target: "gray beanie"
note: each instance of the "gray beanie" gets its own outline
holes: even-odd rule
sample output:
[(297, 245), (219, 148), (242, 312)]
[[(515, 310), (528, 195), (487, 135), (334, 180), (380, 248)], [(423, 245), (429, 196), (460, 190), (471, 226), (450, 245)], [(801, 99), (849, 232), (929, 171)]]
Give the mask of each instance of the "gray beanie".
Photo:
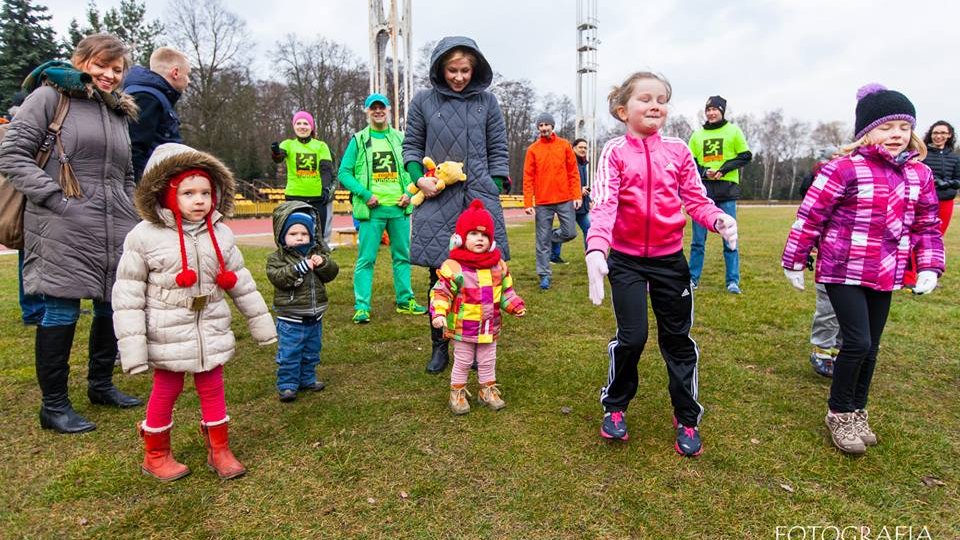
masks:
[(553, 116), (547, 112), (543, 112), (537, 116), (535, 123), (538, 127), (541, 123), (545, 123), (555, 127), (555, 122)]

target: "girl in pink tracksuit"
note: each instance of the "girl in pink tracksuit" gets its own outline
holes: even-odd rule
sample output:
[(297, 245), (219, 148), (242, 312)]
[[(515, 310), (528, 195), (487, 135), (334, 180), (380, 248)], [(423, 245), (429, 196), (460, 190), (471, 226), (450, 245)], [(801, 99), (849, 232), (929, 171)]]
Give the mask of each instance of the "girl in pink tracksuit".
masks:
[(680, 209), (684, 208), (701, 225), (722, 235), (731, 247), (737, 240), (736, 221), (721, 211), (708, 197), (685, 140), (661, 136), (658, 131), (664, 125), (672, 90), (668, 81), (660, 75), (648, 72), (637, 72), (609, 94), (610, 114), (626, 125), (628, 133), (605, 143), (591, 190), (595, 205), (590, 214), (591, 228), (587, 236), (587, 262), (591, 301), (598, 306), (604, 295), (603, 277), (609, 274), (618, 332), (608, 345), (609, 365), (607, 385), (601, 389), (601, 403), (605, 412), (600, 434), (607, 439), (628, 439), (624, 413), (638, 388), (637, 364), (648, 336), (647, 303), (648, 290), (657, 323), (660, 349), (666, 361), (677, 436), (674, 450), (685, 456), (697, 456), (703, 451), (698, 428), (703, 409), (698, 400), (698, 347), (690, 335), (693, 316), (693, 293), (687, 261), (681, 248), (686, 220)]
[(939, 228), (938, 202), (931, 171), (921, 160), (926, 156), (926, 147), (913, 131), (916, 116), (913, 104), (902, 94), (873, 83), (860, 89), (856, 109), (855, 142), (840, 151), (844, 156), (827, 163), (820, 171), (802, 202), (783, 251), (782, 264), (787, 277), (797, 289), (803, 289), (803, 269), (810, 250), (818, 245), (816, 282), (824, 284), (839, 323), (843, 343), (835, 362), (826, 420), (834, 445), (844, 452), (859, 454), (878, 441), (869, 426), (866, 405), (882, 332), (888, 315), (893, 290), (901, 288), (911, 251), (916, 251), (918, 276), (915, 294), (930, 293), (944, 269), (944, 250)]

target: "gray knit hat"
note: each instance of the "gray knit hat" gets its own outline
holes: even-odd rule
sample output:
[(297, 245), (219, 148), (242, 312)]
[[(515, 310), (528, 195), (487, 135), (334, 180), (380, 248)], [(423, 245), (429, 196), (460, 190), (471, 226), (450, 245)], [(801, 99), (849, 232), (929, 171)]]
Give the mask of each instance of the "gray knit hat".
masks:
[(547, 112), (543, 112), (538, 115), (535, 122), (535, 125), (539, 126), (540, 124), (545, 123), (555, 127), (555, 124), (554, 118), (551, 114)]

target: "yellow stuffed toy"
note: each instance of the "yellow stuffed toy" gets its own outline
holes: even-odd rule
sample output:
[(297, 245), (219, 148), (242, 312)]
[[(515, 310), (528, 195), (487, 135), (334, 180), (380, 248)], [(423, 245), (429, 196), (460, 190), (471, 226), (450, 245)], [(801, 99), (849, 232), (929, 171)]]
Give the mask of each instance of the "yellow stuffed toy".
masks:
[[(437, 165), (431, 157), (424, 157), (423, 161), (426, 171), (424, 176), (436, 178), (436, 187), (437, 191), (441, 191), (447, 186), (461, 181), (465, 181), (467, 177), (463, 170), (464, 166), (463, 162), (446, 161)], [(423, 193), (414, 181), (408, 189), (412, 196), (411, 201), (415, 206), (419, 206), (423, 202), (425, 197)]]

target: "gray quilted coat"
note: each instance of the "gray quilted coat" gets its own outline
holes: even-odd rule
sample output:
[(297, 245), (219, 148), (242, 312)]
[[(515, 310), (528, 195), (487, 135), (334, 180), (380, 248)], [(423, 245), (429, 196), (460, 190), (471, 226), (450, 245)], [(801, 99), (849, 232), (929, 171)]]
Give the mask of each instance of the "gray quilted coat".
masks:
[[(250, 272), (245, 268), (243, 258), (235, 244), (232, 232), (222, 221), (223, 213), (229, 213), (233, 205), (234, 181), (231, 172), (216, 158), (183, 145), (169, 143), (158, 146), (149, 160), (136, 193), (136, 206), (144, 220), (127, 235), (113, 291), (114, 327), (118, 341), (123, 370), (128, 373), (139, 373), (150, 367), (179, 372), (197, 372), (208, 371), (228, 361), (235, 352), (235, 337), (231, 329), (231, 310), (225, 298), (230, 295), (239, 312), (247, 319), (252, 339), (263, 345), (276, 340), (276, 330), (273, 320)], [(180, 288), (174, 280), (181, 269), (179, 234), (173, 212), (157, 205), (170, 177), (191, 168), (201, 168), (211, 174), (217, 195), (217, 208), (210, 213), (215, 233), (227, 269), (236, 273), (238, 283), (226, 292), (215, 283), (219, 265), (207, 225), (184, 223), (184, 235), (188, 266), (197, 272), (198, 282), (190, 288)], [(190, 309), (192, 298), (206, 294), (206, 305), (198, 310)]]
[(35, 157), (54, 114), (58, 100), (58, 90), (45, 84), (33, 91), (20, 108), (0, 147), (0, 170), (27, 199), (24, 218), (25, 254), (23, 283), (27, 293), (74, 299), (89, 298), (109, 302), (124, 238), (139, 220), (131, 200), (134, 186), (127, 120), (136, 114), (136, 105), (129, 96), (123, 94), (110, 106), (96, 91), (70, 91), (70, 108), (61, 131), (62, 142), (82, 191), (82, 197), (66, 199), (58, 183), (59, 169), (58, 152), (54, 151), (45, 168), (41, 169), (35, 164)]
[[(438, 268), (449, 255), (449, 241), (460, 213), (467, 208), (473, 199), (480, 199), (495, 220), (496, 241), (505, 259), (509, 259), (509, 250), (502, 208), (499, 199), (499, 190), (491, 177), (496, 176), (506, 177), (509, 173), (506, 130), (501, 110), (495, 96), (487, 90), (493, 79), (493, 71), (473, 40), (465, 37), (445, 37), (436, 45), (431, 57), (430, 80), (433, 88), (419, 92), (412, 101), (409, 110), (403, 146), (403, 163), (420, 162), (425, 155), (439, 163), (448, 160), (465, 162), (467, 180), (448, 187), (437, 196), (426, 200), (414, 212), (412, 218), (411, 260), (415, 265)], [(456, 47), (468, 48), (477, 56), (478, 62), (468, 86), (460, 93), (452, 91), (445, 82), (440, 61), (443, 54)]]

